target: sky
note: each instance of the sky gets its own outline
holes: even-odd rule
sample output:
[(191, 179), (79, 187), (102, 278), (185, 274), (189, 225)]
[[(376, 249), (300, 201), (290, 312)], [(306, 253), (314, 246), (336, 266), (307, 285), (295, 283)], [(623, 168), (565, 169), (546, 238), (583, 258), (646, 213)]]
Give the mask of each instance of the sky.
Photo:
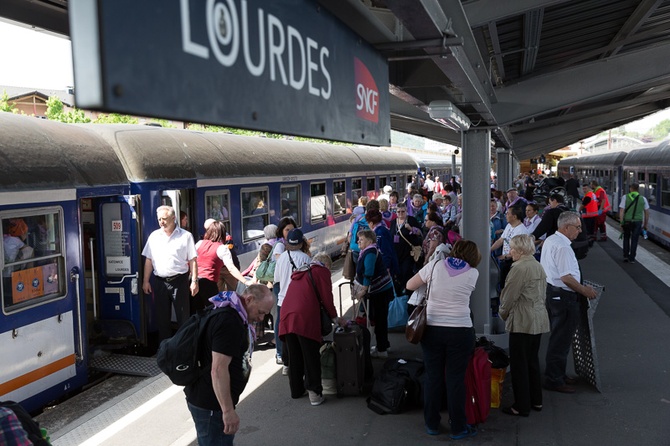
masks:
[[(68, 39), (56, 36), (24, 27), (16, 26), (6, 22), (0, 21), (0, 85), (64, 90), (68, 86), (74, 86), (72, 63), (71, 44)], [(626, 130), (635, 132), (644, 133), (665, 119), (670, 119), (670, 109), (666, 109), (642, 119), (626, 125)]]

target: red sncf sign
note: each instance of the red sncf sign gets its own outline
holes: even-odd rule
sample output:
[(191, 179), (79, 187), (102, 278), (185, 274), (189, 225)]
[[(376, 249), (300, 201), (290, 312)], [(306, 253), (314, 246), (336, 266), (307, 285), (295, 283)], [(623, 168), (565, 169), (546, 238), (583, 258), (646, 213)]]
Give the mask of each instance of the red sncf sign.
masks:
[(368, 69), (362, 61), (354, 56), (355, 80), (356, 110), (356, 115), (361, 118), (378, 124), (379, 112), (379, 91), (373, 77)]

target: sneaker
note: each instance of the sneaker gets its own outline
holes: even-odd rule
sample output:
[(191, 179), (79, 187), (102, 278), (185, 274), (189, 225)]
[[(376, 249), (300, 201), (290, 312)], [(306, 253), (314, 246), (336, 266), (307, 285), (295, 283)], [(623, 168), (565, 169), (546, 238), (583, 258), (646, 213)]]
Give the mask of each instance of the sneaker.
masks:
[(287, 376), (288, 374), (289, 367), (285, 365), (283, 365), (282, 370), (282, 374), (283, 376)]
[(455, 434), (450, 434), (450, 438), (454, 440), (458, 440), (467, 438), (475, 436), (478, 432), (471, 426), (467, 426), (465, 430), (459, 433)]
[(429, 435), (436, 436), (434, 435), (439, 435), (439, 430), (437, 429), (432, 429), (426, 425), (425, 427), (426, 429), (426, 433)]
[(281, 365), (283, 365), (283, 361), (281, 356), (276, 356), (276, 364)]
[(623, 262), (625, 263), (629, 263), (629, 259), (626, 257), (624, 257)]
[(322, 404), (325, 400), (324, 395), (320, 395), (315, 392), (310, 390), (311, 391), (308, 391), (310, 403), (313, 406), (317, 406)]
[(635, 260), (630, 259), (628, 263), (633, 264), (637, 263), (636, 262)]
[(388, 358), (388, 351), (384, 351), (382, 352), (378, 351), (376, 346), (371, 348), (370, 354), (372, 358)]

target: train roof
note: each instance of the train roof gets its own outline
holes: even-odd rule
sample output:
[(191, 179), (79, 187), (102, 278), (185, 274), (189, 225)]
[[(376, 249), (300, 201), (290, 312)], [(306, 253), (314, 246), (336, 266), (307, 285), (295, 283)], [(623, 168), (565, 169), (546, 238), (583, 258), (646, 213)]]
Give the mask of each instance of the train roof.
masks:
[[(411, 154), (412, 158), (417, 162), (418, 167), (424, 168), (429, 170), (434, 169), (440, 169), (449, 168), (452, 166), (451, 157), (446, 155), (442, 156), (427, 156), (419, 154)], [(456, 163), (457, 166), (461, 166), (460, 157), (459, 157)]]
[(667, 139), (650, 147), (645, 148), (632, 151), (627, 154), (623, 163), (624, 166), (666, 166), (670, 165), (670, 139)]
[(156, 181), (166, 179), (199, 179), (254, 176), (275, 176), (344, 173), (350, 172), (415, 171), (417, 163), (407, 154), (372, 149), (244, 136), (216, 133), (133, 125), (104, 125), (86, 124), (87, 128), (106, 140), (118, 153), (124, 164), (130, 181)]
[(566, 164), (574, 166), (618, 166), (622, 163), (627, 154), (626, 152), (608, 152), (599, 154), (565, 158), (560, 161), (559, 164)]
[(0, 112), (0, 155), (2, 159), (0, 166), (0, 189), (6, 191), (31, 190), (48, 190), (115, 185), (127, 185), (128, 181), (121, 163), (110, 146), (97, 135), (77, 126), (4, 112)]

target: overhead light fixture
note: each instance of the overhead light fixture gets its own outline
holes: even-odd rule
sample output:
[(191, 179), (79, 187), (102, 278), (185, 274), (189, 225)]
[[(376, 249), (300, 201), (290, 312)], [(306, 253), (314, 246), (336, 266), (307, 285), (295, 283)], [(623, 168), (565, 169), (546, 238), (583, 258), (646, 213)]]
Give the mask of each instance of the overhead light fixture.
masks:
[(466, 131), (471, 127), (471, 122), (466, 115), (449, 101), (445, 100), (438, 100), (430, 103), (428, 107), (428, 111), (431, 118), (442, 125), (455, 131)]

